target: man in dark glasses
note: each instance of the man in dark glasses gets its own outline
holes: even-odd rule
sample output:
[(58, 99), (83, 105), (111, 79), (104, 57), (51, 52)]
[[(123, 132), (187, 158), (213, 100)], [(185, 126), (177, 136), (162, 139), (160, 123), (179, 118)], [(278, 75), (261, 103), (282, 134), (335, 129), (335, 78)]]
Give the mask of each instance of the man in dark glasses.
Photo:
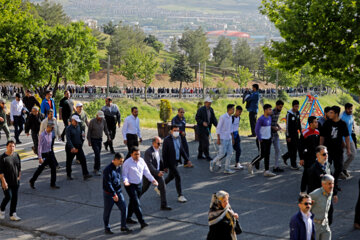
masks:
[(299, 196), (298, 200), (299, 212), (292, 217), (290, 223), (290, 240), (303, 239), (310, 240), (314, 240), (315, 238), (315, 228), (313, 220), (314, 216), (311, 212), (310, 213), (312, 203), (312, 199), (309, 195), (305, 194), (303, 194)]

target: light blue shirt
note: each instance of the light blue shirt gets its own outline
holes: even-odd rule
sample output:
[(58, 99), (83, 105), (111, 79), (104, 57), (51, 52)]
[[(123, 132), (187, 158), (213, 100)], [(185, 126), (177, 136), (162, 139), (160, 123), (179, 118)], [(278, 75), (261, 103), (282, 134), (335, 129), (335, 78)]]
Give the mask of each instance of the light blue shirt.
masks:
[(176, 160), (179, 160), (180, 158), (180, 137), (175, 138), (173, 137), (174, 146), (176, 155)]
[(132, 157), (129, 157), (124, 163), (122, 167), (122, 174), (124, 183), (126, 181), (132, 184), (139, 184), (142, 182), (143, 174), (151, 183), (154, 179), (154, 178), (151, 174), (144, 160), (140, 157), (138, 161), (134, 161)]
[(220, 134), (220, 139), (225, 140), (230, 140), (232, 139), (232, 135), (231, 135), (233, 131), (232, 120), (232, 116), (227, 113), (225, 113), (220, 117), (219, 122), (216, 129), (216, 132), (219, 136)]
[[(352, 133), (354, 121), (353, 115), (349, 115), (345, 113), (347, 112), (343, 112), (341, 116), (341, 118), (346, 124), (348, 128), (350, 141), (351, 143), (353, 140), (351, 135)], [(345, 137), (344, 140), (345, 142)]]

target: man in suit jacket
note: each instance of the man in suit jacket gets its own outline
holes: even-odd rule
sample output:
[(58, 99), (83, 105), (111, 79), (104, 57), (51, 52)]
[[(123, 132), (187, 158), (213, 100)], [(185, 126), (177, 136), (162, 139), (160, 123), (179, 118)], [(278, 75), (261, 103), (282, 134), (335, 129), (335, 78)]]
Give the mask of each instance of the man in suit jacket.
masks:
[(181, 180), (180, 175), (177, 168), (179, 162), (181, 164), (181, 157), (188, 161), (188, 157), (184, 149), (181, 144), (181, 140), (179, 136), (179, 128), (176, 124), (171, 126), (170, 134), (164, 140), (162, 153), (164, 164), (164, 168), (169, 170), (169, 174), (165, 180), (165, 184), (167, 184), (175, 178), (176, 189), (178, 194), (178, 201), (183, 203), (188, 200), (183, 196), (181, 186)]
[(308, 239), (315, 240), (315, 228), (313, 220), (314, 216), (313, 215), (310, 211), (311, 210), (312, 200), (310, 196), (306, 194), (301, 194), (298, 200), (299, 212), (292, 217), (290, 223), (290, 240), (306, 240)]
[(204, 106), (199, 108), (197, 112), (196, 117), (197, 126), (199, 137), (198, 158), (199, 159), (205, 159), (203, 158), (203, 154), (204, 152), (206, 158), (208, 161), (212, 160), (210, 156), (209, 155), (209, 135), (211, 131), (211, 127), (212, 125), (217, 126), (217, 120), (215, 116), (214, 111), (211, 107), (212, 100), (208, 97), (207, 97), (204, 102)]
[[(160, 152), (161, 138), (157, 136), (153, 138), (152, 142), (152, 146), (148, 148), (145, 152), (144, 159), (151, 173), (158, 183), (158, 188), (157, 186), (154, 190), (158, 193), (160, 193), (161, 201), (161, 210), (171, 210), (171, 207), (167, 206), (166, 193), (164, 177), (164, 172), (168, 172), (168, 169), (164, 169), (164, 165), (163, 161), (160, 156)], [(142, 196), (146, 191), (147, 191), (151, 184), (146, 178), (143, 178)]]

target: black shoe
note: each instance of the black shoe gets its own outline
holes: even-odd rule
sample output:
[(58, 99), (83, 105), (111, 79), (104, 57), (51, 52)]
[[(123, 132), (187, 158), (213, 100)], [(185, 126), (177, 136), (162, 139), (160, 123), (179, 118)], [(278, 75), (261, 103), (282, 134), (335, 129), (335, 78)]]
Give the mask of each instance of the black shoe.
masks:
[(21, 144), (23, 143), (19, 140), (15, 142), (17, 143), (15, 144)]
[(207, 161), (212, 161), (212, 158), (208, 156), (206, 158)]
[(137, 224), (138, 222), (130, 218), (128, 218), (127, 220), (126, 218), (126, 223), (131, 224)]
[(73, 180), (75, 179), (70, 176), (67, 176), (67, 180)]
[(56, 185), (50, 186), (52, 189), (60, 189), (60, 187)]
[(287, 157), (286, 159), (285, 155), (283, 155), (281, 156), (285, 165), (289, 165), (287, 163)]
[(161, 210), (172, 210), (172, 208), (168, 206), (161, 206)]
[(256, 137), (256, 135), (251, 135), (253, 134), (249, 135), (247, 136), (249, 137)]
[(203, 157), (203, 156), (199, 156), (196, 158), (201, 159), (207, 159)]
[(85, 175), (83, 177), (84, 181), (87, 180), (93, 176), (90, 174)]
[(141, 223), (141, 229), (145, 228), (145, 227), (149, 226), (146, 222), (142, 222), (144, 223)]
[(121, 227), (121, 232), (125, 232), (130, 233), (134, 230), (127, 228), (129, 227)]
[(257, 161), (254, 165), (257, 170), (259, 170), (260, 166), (260, 163), (258, 162)]
[(35, 189), (34, 182), (30, 181), (29, 180), (30, 187), (33, 189)]
[(279, 167), (275, 168), (274, 167), (273, 172), (284, 172), (284, 170)]
[(113, 232), (109, 229), (105, 229), (104, 232), (106, 234), (110, 234), (108, 235), (113, 234), (115, 233)]
[(104, 146), (106, 151), (108, 151), (108, 143), (106, 142), (104, 142)]
[(115, 154), (115, 151), (113, 149), (109, 152), (112, 154)]

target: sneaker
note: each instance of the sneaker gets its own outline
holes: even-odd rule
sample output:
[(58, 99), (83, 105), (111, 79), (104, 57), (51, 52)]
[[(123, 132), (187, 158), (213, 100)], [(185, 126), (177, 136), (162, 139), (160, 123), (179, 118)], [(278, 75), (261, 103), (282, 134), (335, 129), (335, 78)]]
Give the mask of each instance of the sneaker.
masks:
[(248, 169), (249, 174), (253, 175), (253, 167), (251, 163), (249, 163), (247, 167)]
[(227, 174), (231, 174), (235, 173), (235, 171), (233, 170), (228, 169), (230, 170), (225, 170), (224, 173)]
[(10, 215), (10, 220), (13, 221), (20, 221), (21, 219), (22, 218), (18, 217), (16, 213), (12, 213), (14, 214), (11, 216)]
[(127, 228), (129, 227), (121, 227), (121, 232), (125, 232), (130, 233), (134, 230)]
[(342, 180), (346, 180), (347, 179), (346, 175), (342, 172), (341, 174), (340, 172), (339, 179)]
[(210, 161), (210, 167), (209, 168), (210, 172), (213, 172), (214, 170), (214, 162), (212, 161)]
[(297, 166), (291, 166), (290, 169), (293, 170), (299, 170), (300, 168), (300, 167), (296, 165)]
[(157, 186), (156, 188), (155, 186), (154, 191), (158, 194), (156, 195), (160, 196), (160, 191)]
[(184, 203), (187, 202), (187, 199), (182, 195), (178, 197), (178, 202)]
[(308, 193), (306, 192), (300, 192), (299, 195), (306, 195)]
[(115, 233), (110, 230), (112, 229), (106, 229), (105, 228), (104, 233), (110, 235), (114, 234)]
[(343, 170), (343, 174), (348, 178), (351, 176), (347, 170)]
[(0, 220), (4, 220), (5, 218), (5, 211), (0, 211)]
[(244, 169), (244, 165), (243, 167), (240, 163), (236, 163), (233, 169), (237, 170), (241, 170)]
[(276, 176), (276, 174), (271, 172), (272, 171), (267, 170), (265, 171), (264, 172), (264, 176), (267, 177), (272, 177)]

